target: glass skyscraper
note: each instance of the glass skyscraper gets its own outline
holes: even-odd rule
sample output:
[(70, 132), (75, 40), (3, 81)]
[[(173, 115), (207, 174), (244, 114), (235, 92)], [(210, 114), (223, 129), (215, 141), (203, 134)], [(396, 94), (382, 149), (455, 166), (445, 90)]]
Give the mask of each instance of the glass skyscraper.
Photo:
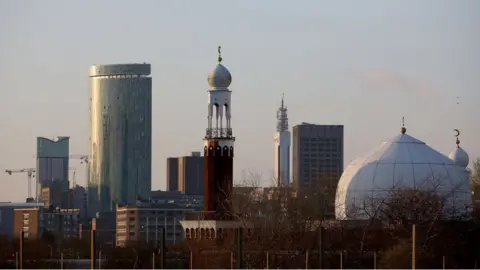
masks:
[(61, 136), (52, 139), (41, 137), (37, 137), (36, 170), (36, 197), (37, 199), (41, 188), (49, 187), (53, 181), (67, 181), (69, 174), (69, 137)]
[(89, 203), (89, 213), (96, 212), (113, 211), (116, 204), (130, 204), (135, 203), (138, 197), (148, 198), (151, 190), (151, 135), (152, 113), (152, 79), (149, 75), (151, 70), (150, 64), (117, 64), (113, 65), (95, 65), (90, 68), (90, 142), (89, 179), (88, 195)]

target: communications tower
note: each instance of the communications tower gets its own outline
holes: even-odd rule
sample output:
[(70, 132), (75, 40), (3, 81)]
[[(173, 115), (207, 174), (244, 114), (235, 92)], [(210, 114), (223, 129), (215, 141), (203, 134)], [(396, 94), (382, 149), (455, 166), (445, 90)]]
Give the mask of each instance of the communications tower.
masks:
[(277, 122), (276, 131), (274, 137), (274, 179), (276, 187), (285, 187), (289, 186), (290, 182), (290, 153), (291, 135), (289, 129), (288, 122), (287, 109), (284, 105), (283, 94), (281, 104), (277, 112)]

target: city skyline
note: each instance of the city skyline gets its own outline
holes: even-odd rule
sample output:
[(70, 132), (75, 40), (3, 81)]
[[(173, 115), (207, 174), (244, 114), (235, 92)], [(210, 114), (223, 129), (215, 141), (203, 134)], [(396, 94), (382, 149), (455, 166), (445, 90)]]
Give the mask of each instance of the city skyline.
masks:
[[(109, 12), (112, 2), (96, 2), (93, 10), (86, 2), (27, 2), (5, 1), (0, 4), (0, 38), (2, 42), (0, 73), (3, 88), (0, 92), (0, 124), (3, 128), (0, 163), (1, 169), (17, 169), (35, 167), (35, 143), (38, 136), (50, 137), (61, 134), (71, 137), (70, 154), (88, 154), (88, 66), (98, 63), (107, 64), (138, 62), (152, 63), (153, 88), (152, 151), (152, 189), (166, 189), (166, 157), (185, 155), (192, 151), (201, 151), (205, 127), (205, 94), (208, 89), (207, 74), (215, 65), (217, 45), (223, 46), (224, 62), (234, 76), (232, 89), (235, 101), (234, 114), (236, 141), (234, 181), (239, 183), (243, 170), (264, 174), (263, 185), (271, 185), (274, 117), (280, 94), (284, 92), (289, 105), (289, 120), (291, 126), (306, 122), (317, 124), (340, 124), (345, 126), (345, 165), (385, 139), (395, 135), (402, 124), (400, 119), (405, 116), (405, 124), (412, 134), (447, 155), (455, 145), (454, 128), (460, 128), (462, 145), (473, 160), (480, 155), (480, 147), (476, 144), (480, 129), (474, 125), (479, 109), (474, 106), (479, 97), (479, 57), (475, 50), (480, 46), (480, 39), (475, 30), (480, 24), (475, 12), (480, 6), (477, 1), (422, 1), (417, 3), (369, 1), (343, 3), (307, 1), (301, 6), (285, 1), (266, 2), (244, 1), (230, 5), (207, 3), (163, 3), (146, 0), (133, 14), (127, 1), (115, 2), (116, 13)], [(5, 188), (0, 191), (1, 201), (23, 201), (27, 194), (27, 176), (20, 174), (10, 176), (2, 173), (0, 179)], [(69, 165), (77, 167), (77, 182), (83, 185), (85, 177), (83, 165), (72, 160)], [(173, 21), (177, 24), (175, 30), (164, 27)]]

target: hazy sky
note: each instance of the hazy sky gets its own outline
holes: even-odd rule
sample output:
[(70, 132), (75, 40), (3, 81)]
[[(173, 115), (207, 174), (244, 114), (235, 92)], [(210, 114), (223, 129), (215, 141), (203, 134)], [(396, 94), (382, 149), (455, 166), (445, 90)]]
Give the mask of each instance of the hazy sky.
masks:
[[(153, 94), (153, 188), (165, 188), (166, 157), (185, 155), (192, 151), (200, 151), (206, 125), (207, 103), (207, 73), (216, 66), (217, 46), (222, 45), (224, 64), (232, 73), (232, 126), (236, 138), (235, 177), (240, 182), (243, 170), (263, 175), (264, 184), (268, 184), (273, 166), (273, 138), (276, 110), (283, 92), (289, 111), (290, 127), (303, 121), (321, 124), (345, 124), (345, 164), (375, 147), (383, 140), (396, 135), (401, 128), (401, 117), (405, 117), (407, 132), (447, 155), (455, 147), (454, 128), (461, 129), (461, 144), (473, 158), (480, 156), (480, 127), (478, 123), (480, 92), (480, 1), (472, 0), (335, 1), (305, 0), (301, 1), (281, 0), (204, 1), (116, 0), (105, 1), (1, 0), (0, 5), (0, 170), (0, 201), (21, 200), (27, 195), (27, 175), (8, 176), (2, 170), (35, 167), (36, 136), (71, 135), (70, 148), (71, 154), (88, 154), (88, 131), (88, 69), (90, 65), (132, 62), (148, 62), (152, 64)], [(77, 168), (77, 182), (85, 183), (85, 167), (74, 159), (70, 165)]]

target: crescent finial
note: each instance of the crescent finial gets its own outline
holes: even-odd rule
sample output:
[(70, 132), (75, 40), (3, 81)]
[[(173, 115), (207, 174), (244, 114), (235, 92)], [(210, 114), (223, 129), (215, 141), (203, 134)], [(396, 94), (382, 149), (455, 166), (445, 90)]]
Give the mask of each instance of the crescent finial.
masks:
[(458, 129), (454, 129), (454, 131), (457, 133), (455, 134), (457, 147), (459, 147), (460, 142), (458, 138), (460, 134), (460, 131)]
[(221, 46), (218, 46), (218, 62), (221, 63), (222, 61), (221, 50)]

